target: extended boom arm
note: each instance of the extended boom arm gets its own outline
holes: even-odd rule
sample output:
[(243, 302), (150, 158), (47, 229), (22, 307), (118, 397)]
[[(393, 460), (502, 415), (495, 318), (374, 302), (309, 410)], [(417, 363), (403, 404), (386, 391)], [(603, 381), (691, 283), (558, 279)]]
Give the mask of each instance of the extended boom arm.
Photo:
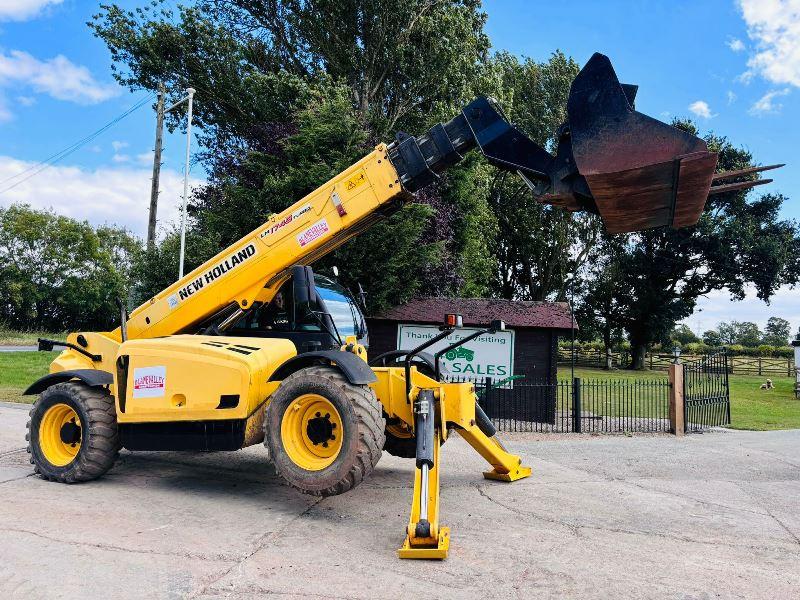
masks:
[[(254, 301), (271, 299), (294, 265), (312, 263), (398, 208), (471, 149), (478, 148), (495, 167), (520, 174), (540, 202), (599, 213), (611, 234), (662, 226), (680, 227), (695, 224), (710, 193), (744, 189), (767, 181), (751, 178), (757, 172), (771, 167), (761, 167), (725, 174), (714, 174), (717, 153), (709, 152), (703, 140), (633, 110), (637, 86), (620, 84), (607, 57), (596, 53), (573, 81), (567, 107), (568, 119), (560, 128), (557, 153), (553, 156), (508, 122), (492, 100), (478, 97), (447, 124), (437, 124), (419, 138), (400, 133), (391, 145), (380, 145), (371, 153), (247, 235), (133, 311), (126, 329), (130, 339), (168, 335), (190, 330), (228, 307), (233, 316), (253, 305)], [(721, 183), (727, 179), (744, 179), (731, 183)]]

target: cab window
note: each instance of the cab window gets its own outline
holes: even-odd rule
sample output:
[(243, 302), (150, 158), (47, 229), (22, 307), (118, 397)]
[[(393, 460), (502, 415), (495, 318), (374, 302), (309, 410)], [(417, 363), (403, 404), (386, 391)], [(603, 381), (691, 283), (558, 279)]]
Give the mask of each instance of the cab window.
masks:
[(335, 324), (341, 339), (353, 335), (359, 336), (363, 330), (360, 312), (346, 290), (339, 284), (325, 277), (315, 275), (315, 284), (318, 294), (323, 301)]

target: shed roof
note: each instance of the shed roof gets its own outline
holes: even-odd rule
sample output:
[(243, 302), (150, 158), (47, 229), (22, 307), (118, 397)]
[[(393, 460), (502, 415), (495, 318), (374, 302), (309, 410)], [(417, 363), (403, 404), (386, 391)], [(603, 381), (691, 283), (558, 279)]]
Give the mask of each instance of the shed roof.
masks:
[(516, 301), (501, 299), (428, 297), (420, 297), (376, 315), (371, 318), (405, 322), (442, 323), (445, 314), (452, 313), (462, 314), (465, 325), (488, 325), (492, 320), (501, 319), (510, 327), (521, 328), (549, 328), (570, 330), (573, 322), (569, 306), (566, 302)]

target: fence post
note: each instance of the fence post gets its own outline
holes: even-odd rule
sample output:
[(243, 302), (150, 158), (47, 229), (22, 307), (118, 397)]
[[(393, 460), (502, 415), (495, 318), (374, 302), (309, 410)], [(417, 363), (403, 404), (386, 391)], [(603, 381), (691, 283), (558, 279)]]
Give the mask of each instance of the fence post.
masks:
[(761, 376), (762, 374), (762, 359), (759, 355), (758, 360), (758, 375)]
[(669, 379), (670, 383), (669, 406), (670, 432), (678, 436), (683, 436), (685, 432), (684, 391), (684, 364), (672, 364), (669, 367)]
[(581, 380), (578, 376), (573, 379), (572, 408), (572, 428), (574, 433), (581, 433)]
[(652, 351), (649, 355), (649, 369), (652, 370), (653, 368), (653, 355)]

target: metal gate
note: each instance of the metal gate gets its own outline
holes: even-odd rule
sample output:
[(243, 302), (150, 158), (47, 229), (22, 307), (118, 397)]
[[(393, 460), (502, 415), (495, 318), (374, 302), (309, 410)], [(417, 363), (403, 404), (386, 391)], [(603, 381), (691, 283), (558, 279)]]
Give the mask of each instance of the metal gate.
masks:
[(711, 427), (728, 425), (730, 421), (730, 399), (728, 373), (729, 373), (728, 356), (724, 352), (709, 355), (697, 360), (684, 363), (684, 416), (687, 431), (698, 431)]

